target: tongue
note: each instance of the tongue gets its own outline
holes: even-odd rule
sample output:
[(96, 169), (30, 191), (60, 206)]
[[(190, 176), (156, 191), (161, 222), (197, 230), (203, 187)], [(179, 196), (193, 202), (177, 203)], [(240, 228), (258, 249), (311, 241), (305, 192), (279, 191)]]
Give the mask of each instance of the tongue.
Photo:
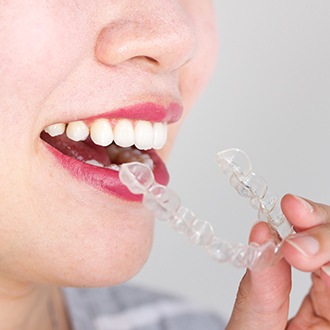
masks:
[(52, 137), (48, 134), (42, 131), (41, 138), (55, 148), (64, 154), (68, 156), (82, 161), (95, 160), (105, 166), (107, 166), (111, 164), (107, 151), (105, 147), (97, 146), (89, 139), (85, 141), (76, 142), (71, 140), (64, 134), (56, 137)]

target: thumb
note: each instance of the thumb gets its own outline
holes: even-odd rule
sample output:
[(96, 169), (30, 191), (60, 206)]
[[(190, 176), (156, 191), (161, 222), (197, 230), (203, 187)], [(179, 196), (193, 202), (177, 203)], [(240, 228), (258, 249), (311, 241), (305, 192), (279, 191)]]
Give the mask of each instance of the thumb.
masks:
[(282, 248), (282, 252), (286, 260), (293, 266), (304, 271), (314, 271), (320, 268), (322, 269), (320, 276), (329, 288), (330, 286), (330, 206), (318, 203), (288, 194), (284, 196), (281, 203), (284, 214), (296, 230), (298, 234), (291, 237), (285, 241)]
[[(285, 329), (288, 319), (289, 299), (289, 295), (291, 288), (291, 269), (284, 259), (283, 259), (275, 265), (267, 269), (261, 271), (255, 272), (248, 270), (244, 276), (240, 284), (239, 289), (231, 318), (227, 326), (227, 330), (236, 330), (245, 329), (281, 330)], [(259, 223), (253, 227), (249, 240), (261, 244), (270, 238), (270, 233), (268, 225), (264, 223)]]

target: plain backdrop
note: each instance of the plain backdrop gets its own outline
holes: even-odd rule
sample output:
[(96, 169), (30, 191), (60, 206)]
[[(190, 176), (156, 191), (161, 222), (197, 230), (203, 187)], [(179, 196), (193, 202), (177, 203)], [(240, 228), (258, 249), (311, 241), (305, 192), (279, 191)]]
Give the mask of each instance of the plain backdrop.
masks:
[[(198, 217), (212, 223), (218, 236), (234, 242), (246, 242), (251, 225), (257, 220), (257, 214), (249, 205), (248, 201), (238, 196), (228, 183), (228, 178), (220, 172), (215, 163), (215, 155), (217, 151), (236, 146), (246, 151), (251, 159), (254, 171), (265, 178), (271, 190), (281, 196), (288, 192), (296, 194), (321, 202), (330, 204), (330, 13), (330, 0), (215, 0), (221, 43), (216, 71), (208, 88), (189, 116), (179, 135), (168, 166), (171, 176), (170, 186), (181, 196), (182, 203), (193, 210)], [(210, 259), (204, 250), (194, 246), (183, 236), (177, 234), (165, 223), (157, 222), (154, 249), (146, 266), (133, 282), (145, 286), (182, 296), (199, 305), (220, 312), (226, 320), (230, 315), (239, 282), (244, 272), (228, 264), (219, 264)], [(294, 315), (310, 285), (310, 275), (295, 270), (290, 315)]]

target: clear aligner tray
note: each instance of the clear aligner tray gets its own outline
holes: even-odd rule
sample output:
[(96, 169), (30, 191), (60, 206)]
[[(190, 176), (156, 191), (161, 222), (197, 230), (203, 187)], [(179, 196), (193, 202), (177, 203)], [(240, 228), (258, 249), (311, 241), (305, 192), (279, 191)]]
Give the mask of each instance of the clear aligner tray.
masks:
[(191, 242), (206, 249), (209, 255), (218, 262), (228, 262), (237, 267), (253, 270), (260, 270), (272, 265), (281, 258), (280, 248), (283, 241), (295, 232), (281, 211), (280, 201), (276, 195), (269, 191), (265, 180), (253, 172), (250, 160), (244, 152), (238, 149), (229, 149), (218, 153), (216, 160), (219, 167), (229, 178), (230, 183), (242, 197), (249, 198), (251, 206), (258, 210), (258, 219), (269, 223), (273, 233), (273, 238), (261, 245), (254, 243), (246, 245), (239, 243), (232, 244), (216, 236), (210, 222), (198, 219), (192, 211), (186, 207), (182, 206), (179, 196), (168, 187), (158, 184), (155, 180), (151, 169), (147, 166), (138, 162), (127, 163), (122, 165), (119, 174), (120, 181), (134, 194), (143, 194), (143, 205), (151, 211), (157, 219), (168, 222), (177, 232), (185, 234)]

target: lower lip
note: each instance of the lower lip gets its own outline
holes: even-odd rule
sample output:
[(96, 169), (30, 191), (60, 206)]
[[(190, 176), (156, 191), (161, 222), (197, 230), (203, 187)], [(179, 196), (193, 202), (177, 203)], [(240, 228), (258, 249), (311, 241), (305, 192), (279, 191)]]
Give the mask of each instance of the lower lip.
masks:
[[(90, 165), (65, 155), (45, 142), (44, 143), (47, 148), (55, 157), (58, 161), (60, 165), (64, 168), (75, 178), (109, 194), (113, 195), (121, 199), (128, 201), (141, 202), (142, 200), (142, 195), (136, 195), (131, 193), (126, 186), (122, 184), (119, 178), (119, 172), (114, 170), (102, 168)], [(169, 175), (166, 166), (154, 150), (151, 150), (147, 152), (153, 161), (154, 165), (153, 173), (157, 182), (163, 185), (167, 185), (169, 181)]]

